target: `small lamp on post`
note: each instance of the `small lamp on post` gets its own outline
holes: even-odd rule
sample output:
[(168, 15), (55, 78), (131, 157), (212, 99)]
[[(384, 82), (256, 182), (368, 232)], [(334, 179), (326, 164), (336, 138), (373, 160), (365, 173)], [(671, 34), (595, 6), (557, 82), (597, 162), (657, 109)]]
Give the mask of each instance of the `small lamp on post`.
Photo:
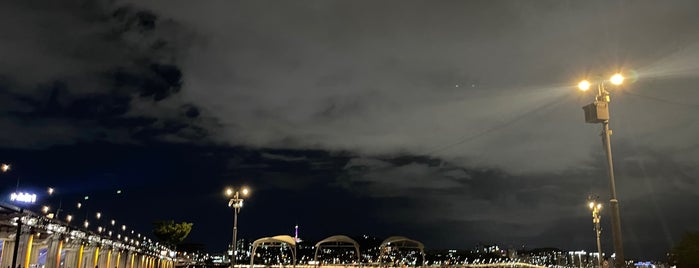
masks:
[(589, 197), (588, 202), (588, 206), (592, 213), (592, 218), (595, 230), (597, 250), (598, 252), (598, 266), (602, 268), (603, 254), (602, 256), (601, 244), (600, 240), (601, 232), (600, 220), (601, 216), (600, 213), (602, 209), (602, 204), (598, 202), (596, 198)]
[(237, 217), (243, 205), (244, 197), (248, 195), (250, 191), (247, 187), (243, 187), (239, 191), (232, 188), (228, 188), (225, 190), (225, 194), (229, 199), (228, 206), (234, 208), (234, 223), (233, 227), (232, 248), (230, 267), (233, 268), (235, 267), (237, 251)]

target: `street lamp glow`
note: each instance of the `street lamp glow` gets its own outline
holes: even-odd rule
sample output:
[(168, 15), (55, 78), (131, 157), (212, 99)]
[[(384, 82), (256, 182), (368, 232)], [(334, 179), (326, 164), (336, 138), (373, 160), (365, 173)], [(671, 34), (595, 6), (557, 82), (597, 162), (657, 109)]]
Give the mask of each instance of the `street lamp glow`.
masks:
[(49, 195), (52, 195), (54, 192), (54, 188), (50, 187), (49, 187), (47, 191)]
[(42, 212), (44, 213), (48, 213), (50, 208), (47, 206), (43, 206), (42, 208)]
[(616, 74), (615, 74), (610, 78), (610, 82), (615, 85), (621, 85), (623, 83), (624, 79), (623, 75), (622, 75), (618, 73)]
[(595, 205), (595, 203), (593, 202), (589, 202), (589, 204), (588, 204), (590, 209), (593, 209)]
[(122, 231), (125, 231), (126, 229), (126, 225), (122, 225), (121, 227)]
[[(234, 268), (237, 256), (237, 224), (238, 214), (243, 205), (244, 198), (243, 197), (247, 196), (250, 192), (249, 188), (245, 187), (240, 188), (239, 191), (229, 187), (225, 191), (226, 196), (230, 198), (228, 204), (229, 207), (233, 208), (234, 215), (233, 228), (233, 235), (231, 245), (231, 249), (229, 252), (231, 256), (230, 268)], [(242, 194), (242, 197), (239, 195)]]
[(66, 220), (69, 224), (71, 222), (73, 217), (71, 216), (73, 215), (68, 215), (66, 216)]
[(114, 226), (116, 222), (113, 218), (111, 221), (111, 225)]
[(3, 163), (1, 167), (2, 172), (6, 172), (10, 170), (11, 168), (12, 167), (8, 164)]
[(89, 223), (86, 219), (84, 222), (84, 226), (86, 229), (89, 225)]
[(96, 219), (98, 219), (98, 221), (101, 217), (101, 212), (97, 212), (96, 215)]
[(579, 82), (578, 87), (581, 91), (587, 91), (590, 87), (591, 86), (590, 82), (586, 80), (581, 80), (583, 81)]
[(79, 201), (77, 204), (77, 208), (79, 209), (83, 206), (82, 205)]

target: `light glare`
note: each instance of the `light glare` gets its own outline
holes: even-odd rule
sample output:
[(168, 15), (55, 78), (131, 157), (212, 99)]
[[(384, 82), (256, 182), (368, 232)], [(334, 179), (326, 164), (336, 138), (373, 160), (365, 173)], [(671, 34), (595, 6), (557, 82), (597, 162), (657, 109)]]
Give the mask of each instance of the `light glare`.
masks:
[(610, 78), (610, 82), (615, 85), (621, 85), (623, 83), (624, 79), (624, 78), (621, 74), (617, 73), (618, 74), (615, 74)]
[(587, 91), (590, 87), (591, 85), (589, 81), (585, 80), (584, 80), (580, 82), (579, 81), (578, 88), (582, 91)]

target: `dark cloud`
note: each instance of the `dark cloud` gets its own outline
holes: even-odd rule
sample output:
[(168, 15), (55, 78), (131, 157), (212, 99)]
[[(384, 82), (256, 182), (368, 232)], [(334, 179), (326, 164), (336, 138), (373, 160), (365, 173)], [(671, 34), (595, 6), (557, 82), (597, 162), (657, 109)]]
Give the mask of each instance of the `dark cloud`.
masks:
[[(156, 139), (179, 140), (200, 140), (209, 133), (200, 126), (203, 120), (197, 120), (200, 114), (196, 105), (172, 98), (183, 87), (182, 72), (176, 61), (178, 55), (174, 49), (185, 29), (172, 30), (178, 27), (173, 21), (159, 19), (153, 12), (130, 6), (104, 2), (68, 1), (61, 5), (48, 4), (37, 1), (28, 1), (20, 3), (5, 3), (4, 27), (11, 44), (0, 52), (8, 62), (2, 70), (4, 103), (10, 105), (3, 105), (4, 122), (11, 135), (2, 135), (5, 143), (21, 147), (39, 147), (56, 143), (98, 140), (125, 142)], [(36, 132), (40, 125), (51, 125), (57, 133), (50, 135), (23, 135), (18, 133)], [(12, 28), (11, 19), (23, 22), (23, 32)]]

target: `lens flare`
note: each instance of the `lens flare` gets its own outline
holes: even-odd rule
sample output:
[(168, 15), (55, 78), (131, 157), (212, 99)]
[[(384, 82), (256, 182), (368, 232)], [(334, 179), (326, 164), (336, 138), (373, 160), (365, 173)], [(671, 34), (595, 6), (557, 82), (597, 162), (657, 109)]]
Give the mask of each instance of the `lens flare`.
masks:
[(587, 91), (590, 87), (591, 85), (589, 81), (585, 80), (584, 80), (580, 82), (579, 81), (578, 88), (582, 91)]
[(618, 74), (614, 74), (610, 79), (610, 82), (615, 85), (620, 85), (624, 82), (624, 78), (621, 74), (617, 73)]

